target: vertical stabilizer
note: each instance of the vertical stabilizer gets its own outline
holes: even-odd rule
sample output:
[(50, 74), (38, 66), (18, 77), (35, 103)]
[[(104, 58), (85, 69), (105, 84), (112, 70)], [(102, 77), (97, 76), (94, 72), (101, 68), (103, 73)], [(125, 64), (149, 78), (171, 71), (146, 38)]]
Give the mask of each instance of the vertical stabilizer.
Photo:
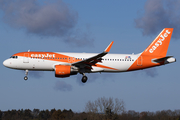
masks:
[(161, 57), (165, 57), (167, 52), (171, 37), (173, 30), (173, 28), (164, 28), (161, 32), (154, 40), (145, 50), (142, 54), (143, 55), (157, 56)]
[[(170, 41), (173, 30), (173, 28), (164, 28), (161, 32), (147, 48), (140, 54), (139, 55), (139, 56), (136, 61), (132, 64), (128, 70), (129, 71), (134, 70), (143, 69), (156, 66), (161, 65), (163, 65), (165, 63), (165, 59), (168, 48)], [(159, 60), (159, 62), (156, 61)]]

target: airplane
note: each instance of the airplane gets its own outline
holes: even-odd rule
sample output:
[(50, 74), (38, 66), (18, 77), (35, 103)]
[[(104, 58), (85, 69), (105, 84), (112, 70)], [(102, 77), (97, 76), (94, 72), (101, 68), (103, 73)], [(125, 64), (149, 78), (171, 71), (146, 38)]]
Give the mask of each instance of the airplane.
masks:
[(25, 75), (24, 80), (27, 80), (28, 71), (55, 71), (55, 77), (63, 78), (78, 74), (78, 73), (82, 74), (82, 82), (85, 83), (88, 79), (85, 73), (108, 72), (125, 72), (129, 71), (140, 70), (152, 67), (164, 65), (170, 63), (176, 62), (176, 59), (172, 56), (166, 56), (166, 55), (171, 37), (173, 30), (173, 28), (164, 28), (161, 32), (153, 41), (143, 52), (136, 54), (108, 54), (112, 46), (114, 41), (111, 42), (105, 50), (101, 53), (69, 53), (61, 52), (63, 53), (57, 52), (38, 52), (30, 51), (17, 53), (13, 55), (8, 59), (3, 62), (3, 65), (6, 67), (19, 70), (25, 70)]

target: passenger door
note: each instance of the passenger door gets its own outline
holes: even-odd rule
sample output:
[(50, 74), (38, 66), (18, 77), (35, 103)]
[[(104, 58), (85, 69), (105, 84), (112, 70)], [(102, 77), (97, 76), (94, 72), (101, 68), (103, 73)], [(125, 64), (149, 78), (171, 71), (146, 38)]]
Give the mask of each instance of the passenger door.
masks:
[(29, 53), (24, 53), (23, 63), (29, 63)]

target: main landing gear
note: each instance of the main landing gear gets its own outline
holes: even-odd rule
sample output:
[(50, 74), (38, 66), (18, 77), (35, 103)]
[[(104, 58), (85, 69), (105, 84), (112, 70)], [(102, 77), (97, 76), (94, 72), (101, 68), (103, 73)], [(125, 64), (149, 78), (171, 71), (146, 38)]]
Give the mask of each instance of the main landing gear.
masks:
[(83, 76), (81, 81), (84, 83), (86, 83), (87, 79), (88, 79), (86, 75), (83, 73)]
[(28, 70), (25, 70), (25, 73), (26, 77), (25, 75), (24, 80), (27, 80), (28, 79), (27, 74), (28, 76)]

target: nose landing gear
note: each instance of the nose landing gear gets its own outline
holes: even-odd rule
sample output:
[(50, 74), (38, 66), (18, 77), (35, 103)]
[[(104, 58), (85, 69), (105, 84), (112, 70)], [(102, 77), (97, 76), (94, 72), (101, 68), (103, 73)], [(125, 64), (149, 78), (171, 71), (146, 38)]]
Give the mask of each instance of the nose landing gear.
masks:
[(26, 76), (25, 75), (24, 80), (27, 80), (29, 78)]
[(26, 77), (25, 75), (24, 80), (27, 80), (28, 79), (27, 74), (28, 76), (28, 70), (25, 70), (25, 73)]

